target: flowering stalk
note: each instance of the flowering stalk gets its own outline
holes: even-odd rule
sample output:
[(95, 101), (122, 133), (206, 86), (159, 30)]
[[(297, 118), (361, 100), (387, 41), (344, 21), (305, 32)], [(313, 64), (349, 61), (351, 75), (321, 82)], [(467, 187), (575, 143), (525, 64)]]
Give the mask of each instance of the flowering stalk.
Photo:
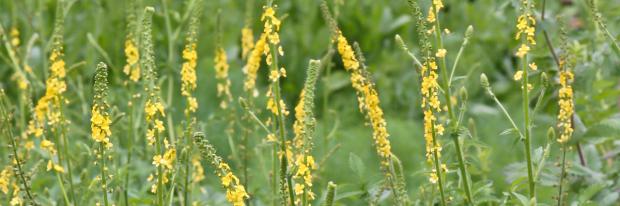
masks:
[[(356, 91), (358, 98), (359, 110), (365, 114), (367, 120), (372, 127), (373, 131), (373, 138), (376, 151), (380, 159), (380, 167), (385, 177), (386, 182), (392, 187), (396, 201), (400, 204), (404, 205), (408, 204), (408, 198), (404, 188), (396, 188), (396, 175), (392, 173), (390, 169), (393, 163), (392, 158), (391, 146), (388, 138), (389, 134), (387, 130), (387, 124), (383, 116), (383, 111), (380, 105), (379, 97), (374, 85), (370, 79), (370, 75), (367, 70), (364, 64), (363, 57), (359, 48), (357, 50), (357, 56), (353, 49), (337, 26), (328, 9), (322, 9), (323, 15), (333, 31), (332, 32), (332, 37), (337, 46), (337, 50), (340, 55), (346, 70), (352, 74), (350, 78), (352, 86)], [(324, 1), (322, 7), (327, 7)]]
[(144, 110), (147, 127), (146, 137), (148, 145), (154, 146), (155, 152), (152, 163), (156, 168), (155, 173), (150, 175), (148, 179), (150, 182), (155, 176), (157, 183), (151, 186), (151, 192), (156, 193), (157, 199), (157, 205), (164, 206), (164, 186), (169, 180), (167, 176), (172, 171), (176, 155), (176, 150), (173, 145), (170, 145), (167, 139), (163, 136), (165, 129), (162, 119), (165, 115), (164, 107), (159, 93), (160, 89), (156, 84), (157, 80), (157, 74), (155, 62), (152, 34), (152, 16), (154, 12), (154, 8), (150, 7), (146, 7), (144, 12), (142, 38), (143, 47), (141, 62), (141, 66), (146, 70), (145, 82), (146, 86), (144, 91), (147, 95), (147, 99)]
[[(129, 81), (125, 81), (125, 83), (128, 87), (129, 98), (127, 106), (128, 108), (128, 132), (130, 137), (127, 142), (127, 147), (128, 153), (126, 163), (127, 167), (131, 167), (131, 160), (133, 156), (133, 144), (137, 141), (137, 136), (135, 132), (135, 122), (137, 118), (135, 112), (134, 101), (137, 101), (140, 96), (140, 93), (134, 93), (135, 87), (140, 79), (141, 74), (140, 65), (139, 38), (138, 31), (139, 33), (139, 26), (137, 14), (139, 10), (136, 4), (136, 0), (129, 0), (126, 13), (127, 13), (126, 22), (127, 20), (126, 32), (127, 32), (124, 45), (125, 46), (124, 50), (126, 61), (123, 71), (127, 76)], [(124, 186), (123, 193), (125, 205), (129, 205), (129, 177), (132, 169), (128, 169), (124, 178)]]
[(562, 146), (562, 154), (561, 171), (558, 190), (558, 206), (563, 204), (564, 191), (563, 190), (563, 184), (566, 177), (566, 154), (568, 149), (567, 145), (573, 133), (573, 124), (572, 120), (574, 111), (573, 93), (573, 89), (571, 85), (574, 80), (574, 76), (570, 69), (573, 64), (569, 62), (566, 35), (563, 29), (562, 31), (563, 53), (560, 58), (559, 76), (560, 88), (558, 92), (559, 101), (558, 102), (559, 109), (558, 118), (558, 127), (560, 131), (560, 135), (558, 141)]
[(96, 154), (98, 163), (100, 164), (100, 175), (97, 179), (101, 181), (104, 201), (104, 206), (108, 206), (108, 196), (107, 198), (108, 188), (107, 181), (109, 178), (106, 174), (108, 170), (106, 163), (106, 157), (107, 159), (106, 151), (111, 149), (113, 145), (110, 141), (109, 136), (110, 138), (111, 132), (110, 127), (111, 121), (109, 113), (109, 106), (107, 102), (108, 89), (107, 76), (107, 66), (101, 62), (97, 66), (95, 77), (94, 90), (95, 95), (93, 101), (91, 123), (92, 139), (98, 143), (98, 150)]
[(528, 53), (530, 50), (530, 46), (536, 45), (535, 36), (535, 27), (536, 21), (531, 13), (531, 9), (533, 6), (529, 0), (522, 0), (521, 10), (521, 14), (518, 19), (517, 30), (515, 38), (522, 41), (520, 47), (516, 53), (516, 56), (521, 60), (521, 70), (517, 71), (514, 76), (515, 81), (521, 80), (522, 86), (521, 85), (523, 102), (524, 124), (524, 143), (527, 167), (529, 191), (530, 198), (535, 200), (536, 196), (534, 175), (533, 174), (533, 168), (531, 157), (531, 139), (529, 101), (529, 92), (532, 88), (532, 87), (528, 79), (528, 70), (536, 71), (537, 67), (535, 63), (528, 64)]
[(229, 105), (232, 101), (232, 97), (230, 91), (231, 82), (228, 76), (228, 72), (229, 66), (227, 62), (227, 58), (226, 53), (224, 49), (221, 45), (221, 41), (217, 41), (219, 42), (215, 52), (215, 60), (214, 58), (215, 66), (216, 78), (218, 82), (217, 85), (217, 96), (221, 98), (220, 104), (220, 108), (227, 109)]
[[(190, 183), (190, 178), (192, 173), (190, 165), (196, 163), (190, 163), (190, 161), (192, 146), (190, 138), (194, 128), (195, 118), (194, 114), (198, 107), (197, 99), (193, 95), (197, 86), (196, 81), (197, 51), (196, 53), (198, 31), (202, 12), (201, 6), (197, 6), (193, 8), (186, 36), (186, 45), (183, 51), (183, 56), (184, 62), (181, 69), (181, 83), (182, 81), (181, 92), (182, 96), (186, 98), (186, 107), (184, 111), (186, 118), (186, 127), (184, 135), (185, 145), (183, 149), (183, 156), (185, 176), (183, 187), (184, 195), (184, 205), (188, 205), (191, 200), (190, 194), (191, 190)], [(202, 1), (198, 0), (196, 5), (202, 5)]]
[(435, 35), (435, 47), (436, 51), (435, 55), (440, 61), (439, 67), (441, 71), (442, 81), (441, 87), (443, 88), (449, 120), (449, 124), (450, 136), (452, 137), (455, 147), (459, 164), (459, 170), (461, 174), (463, 183), (463, 187), (466, 195), (465, 200), (465, 204), (473, 204), (472, 195), (470, 189), (468, 175), (459, 138), (458, 132), (459, 122), (453, 109), (453, 102), (451, 93), (452, 77), (456, 68), (457, 63), (465, 45), (467, 45), (469, 36), (471, 36), (471, 27), (469, 27), (463, 44), (454, 63), (450, 76), (448, 76), (446, 60), (447, 51), (443, 45), (442, 31), (439, 18), (439, 12), (444, 6), (442, 0), (432, 0), (432, 5), (428, 12), (429, 12), (427, 19), (428, 22), (435, 25), (431, 29)]
[[(287, 190), (291, 205), (295, 202), (290, 177), (287, 177), (288, 164), (290, 160), (290, 151), (287, 146), (288, 144), (286, 136), (285, 117), (289, 113), (284, 102), (281, 97), (280, 84), (280, 77), (286, 77), (286, 71), (284, 67), (278, 68), (278, 56), (283, 56), (284, 54), (280, 41), (279, 33), (281, 22), (276, 16), (275, 7), (272, 2), (268, 2), (268, 5), (264, 7), (264, 12), (261, 16), (261, 21), (264, 23), (263, 34), (267, 40), (262, 53), (266, 56), (266, 64), (271, 67), (269, 78), (271, 82), (270, 88), (266, 95), (268, 96), (267, 108), (275, 118), (277, 127), (279, 137), (278, 139), (280, 148), (274, 147), (274, 160), (277, 160), (277, 156), (280, 156), (280, 185), (281, 201), (286, 202), (286, 197)], [(274, 180), (276, 179), (275, 170), (274, 171)]]
[[(424, 136), (426, 143), (426, 156), (427, 160), (430, 164), (434, 165), (434, 169), (430, 173), (429, 181), (434, 184), (437, 184), (439, 189), (441, 205), (446, 205), (446, 200), (444, 192), (443, 172), (447, 172), (447, 168), (440, 161), (440, 153), (442, 148), (437, 139), (437, 135), (442, 135), (444, 129), (443, 125), (437, 123), (436, 114), (441, 111), (438, 95), (439, 85), (437, 81), (438, 76), (437, 71), (437, 65), (435, 60), (435, 56), (445, 56), (445, 52), (438, 52), (434, 57), (431, 52), (432, 47), (428, 39), (428, 35), (425, 22), (421, 10), (416, 1), (409, 0), (409, 3), (413, 10), (414, 16), (417, 16), (419, 40), (422, 50), (423, 57), (421, 63), (420, 74), (422, 78), (421, 86), (422, 102), (421, 106), (424, 111)], [(434, 17), (437, 10), (433, 7), (439, 7), (438, 2), (433, 2), (433, 6), (429, 12), (429, 16), (425, 19), (430, 22), (435, 21)], [(438, 29), (436, 24), (434, 29)], [(451, 98), (447, 95), (448, 100)]]
[[(73, 180), (71, 170), (71, 166), (68, 153), (68, 142), (66, 139), (66, 122), (63, 112), (63, 104), (66, 100), (63, 94), (66, 92), (66, 88), (65, 77), (66, 77), (63, 47), (64, 15), (64, 1), (58, 1), (54, 29), (52, 37), (52, 50), (49, 59), (51, 63), (49, 76), (46, 82), (46, 90), (44, 96), (39, 99), (34, 109), (34, 116), (28, 125), (29, 134), (33, 134), (37, 137), (43, 137), (43, 141), (41, 141), (40, 147), (49, 154), (47, 166), (48, 171), (53, 170), (56, 174), (62, 191), (65, 198), (65, 204), (70, 204), (69, 199), (66, 194), (62, 181), (61, 174), (65, 173), (65, 169), (62, 165), (63, 157), (56, 151), (60, 150), (64, 154), (64, 159), (68, 169), (68, 181), (71, 187), (71, 197), (74, 202), (75, 198), (73, 190)], [(54, 135), (56, 143), (62, 142), (64, 146), (61, 150), (60, 144), (56, 144), (51, 141), (48, 140), (48, 136), (44, 135), (44, 129), (49, 128)]]
[(216, 150), (210, 143), (206, 138), (204, 134), (199, 132), (194, 134), (194, 140), (200, 150), (202, 157), (208, 161), (215, 168), (214, 172), (220, 179), (222, 185), (226, 190), (226, 200), (234, 206), (245, 206), (244, 200), (249, 198), (244, 186), (240, 184), (238, 178), (232, 173), (231, 169), (227, 163), (223, 161), (221, 157), (217, 155)]
[(294, 162), (294, 166), (297, 168), (293, 177), (295, 181), (294, 190), (296, 197), (296, 202), (293, 204), (304, 206), (308, 205), (308, 201), (314, 200), (315, 196), (311, 189), (312, 189), (312, 170), (316, 169), (314, 158), (311, 153), (313, 145), (312, 140), (314, 137), (314, 133), (316, 122), (313, 112), (314, 106), (314, 92), (316, 83), (319, 73), (320, 61), (316, 60), (310, 60), (305, 84), (300, 96), (298, 105), (295, 108), (295, 121), (293, 125), (295, 136), (293, 140), (293, 144), (295, 149)]
[[(26, 197), (29, 205), (39, 205), (34, 199), (34, 195), (31, 190), (30, 183), (30, 177), (25, 174), (23, 166), (25, 162), (19, 158), (17, 148), (18, 150), (18, 143), (13, 133), (13, 129), (10, 124), (11, 116), (7, 110), (8, 106), (7, 97), (4, 90), (0, 89), (0, 121), (4, 127), (0, 128), (5, 132), (7, 137), (11, 140), (9, 146), (13, 152), (8, 156), (12, 157), (12, 166), (11, 170), (2, 171), (0, 175), (0, 188), (5, 194), (8, 193), (8, 188), (10, 184), (14, 189), (13, 193), (13, 197), (10, 202), (11, 205), (19, 205), (24, 203), (19, 194), (22, 188), (26, 194)], [(21, 187), (17, 186), (17, 183), (9, 184), (9, 180), (10, 172), (21, 183)]]
[(246, 59), (254, 47), (254, 36), (252, 28), (252, 21), (254, 4), (254, 0), (246, 0), (245, 17), (245, 21), (244, 26), (241, 31), (241, 38), (242, 56), (242, 60), (246, 60)]

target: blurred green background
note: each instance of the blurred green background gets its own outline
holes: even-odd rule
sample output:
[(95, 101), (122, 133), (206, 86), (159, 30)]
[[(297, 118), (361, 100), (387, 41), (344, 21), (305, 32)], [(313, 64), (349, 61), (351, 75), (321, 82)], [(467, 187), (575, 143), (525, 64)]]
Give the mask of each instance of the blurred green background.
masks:
[[(573, 203), (585, 204), (589, 201), (602, 205), (617, 205), (619, 184), (619, 165), (617, 155), (604, 159), (611, 152), (620, 150), (620, 117), (619, 113), (620, 53), (615, 50), (605, 31), (592, 20), (593, 15), (585, 0), (553, 0), (546, 3), (546, 22), (538, 22), (537, 45), (532, 49), (533, 59), (551, 79), (542, 105), (534, 120), (534, 148), (544, 147), (546, 143), (551, 143), (550, 156), (540, 181), (539, 202), (553, 203), (557, 182), (559, 145), (546, 137), (547, 129), (556, 125), (557, 105), (557, 72), (541, 30), (546, 29), (557, 50), (560, 44), (560, 23), (555, 17), (560, 16), (568, 33), (570, 53), (574, 55), (576, 111), (582, 128), (578, 128), (571, 146), (579, 144), (588, 164), (580, 167), (576, 147), (568, 154), (571, 163), (569, 199)], [(471, 135), (464, 136), (465, 153), (478, 198), (498, 203), (510, 198), (509, 191), (527, 189), (516, 180), (524, 175), (522, 145), (515, 135), (507, 131), (511, 126), (496, 105), (481, 88), (478, 77), (484, 72), (488, 76), (494, 91), (521, 127), (522, 123), (520, 84), (511, 79), (518, 65), (514, 54), (519, 43), (514, 38), (519, 0), (444, 0), (445, 8), (439, 18), (443, 27), (451, 31), (445, 38), (448, 62), (451, 67), (467, 27), (472, 24), (475, 31), (469, 44), (465, 49), (455, 73), (454, 91), (464, 87), (469, 97), (465, 115)], [(377, 1), (373, 0), (329, 0), (330, 9), (339, 11), (338, 24), (347, 38), (360, 44), (377, 87), (388, 124), (393, 151), (403, 162), (406, 173), (408, 190), (413, 200), (425, 205), (432, 191), (425, 172), (430, 169), (425, 162), (419, 91), (415, 69), (411, 60), (393, 40), (398, 33), (414, 52), (419, 50), (414, 18), (406, 0)], [(339, 184), (337, 197), (342, 204), (353, 205), (363, 204), (366, 197), (377, 189), (381, 177), (378, 160), (372, 145), (371, 130), (358, 110), (356, 97), (339, 57), (335, 54), (330, 74), (322, 73), (318, 84), (316, 111), (319, 121), (315, 147), (317, 159), (321, 161), (329, 151), (334, 150), (317, 171), (316, 194), (323, 195), (327, 180)], [(116, 116), (124, 111), (128, 96), (123, 83), (128, 78), (121, 72), (125, 61), (123, 50), (126, 28), (126, 0), (76, 0), (66, 2), (65, 48), (68, 76), (69, 117), (74, 145), (90, 145), (88, 122), (95, 66), (100, 60), (110, 65), (111, 100)], [(240, 32), (249, 11), (255, 36), (260, 34), (262, 27), (259, 16), (265, 2), (256, 0), (251, 10), (246, 10), (246, 0), (206, 0), (200, 26), (198, 49), (198, 121), (223, 156), (230, 157), (230, 147), (223, 131), (226, 114), (218, 108), (213, 61), (218, 14), (221, 10), (222, 43), (228, 56), (234, 99), (242, 94), (243, 68), (240, 52)], [(276, 1), (278, 14), (284, 16), (281, 31), (282, 45), (286, 55), (280, 61), (289, 73), (283, 84), (283, 94), (289, 109), (295, 105), (304, 82), (308, 60), (322, 58), (331, 42), (327, 25), (321, 16), (318, 0), (298, 0), (294, 1)], [(178, 135), (182, 127), (184, 103), (179, 93), (181, 57), (187, 21), (184, 17), (188, 10), (186, 0), (141, 0), (139, 5), (156, 7), (153, 32), (162, 91)], [(39, 78), (33, 85), (33, 102), (45, 92), (41, 78), (45, 76), (56, 2), (51, 0), (1, 0), (0, 5), (0, 21), (5, 30), (17, 26), (23, 45), (33, 41), (27, 61)], [(443, 137), (443, 161), (448, 164), (448, 193), (456, 205), (462, 197), (458, 179), (455, 152), (449, 138)], [(620, 32), (620, 0), (598, 0), (598, 8), (612, 35)], [(0, 65), (0, 86), (15, 98), (18, 91), (12, 78), (14, 70), (6, 60), (7, 50), (2, 46), (3, 61)], [(258, 180), (250, 180), (249, 193), (269, 193), (263, 189), (259, 161), (254, 162), (251, 172)], [(263, 95), (267, 87), (267, 69), (263, 64), (258, 79), (259, 92)], [(251, 136), (258, 149), (269, 149), (261, 143), (265, 136), (261, 129)], [(219, 191), (215, 178), (207, 168), (207, 187)], [(540, 91), (540, 72), (532, 75), (535, 95)], [(591, 185), (600, 185), (585, 197), (575, 193)], [(535, 12), (538, 20), (543, 2), (537, 0)], [(76, 148), (77, 154), (88, 154), (86, 146)], [(257, 102), (259, 109), (264, 108), (264, 94)], [(114, 142), (122, 142), (124, 138), (119, 131)], [(430, 1), (421, 0), (421, 8), (428, 8)], [(87, 165), (88, 157), (80, 157), (79, 161)], [(288, 123), (292, 123), (294, 115), (289, 115)], [(20, 52), (26, 52), (26, 46), (21, 46)]]

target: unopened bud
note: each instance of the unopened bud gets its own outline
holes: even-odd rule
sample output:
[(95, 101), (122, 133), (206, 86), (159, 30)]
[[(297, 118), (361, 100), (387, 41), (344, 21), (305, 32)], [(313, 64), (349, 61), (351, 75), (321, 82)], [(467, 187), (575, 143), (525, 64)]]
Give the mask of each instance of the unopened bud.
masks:
[(490, 85), (487, 77), (483, 72), (480, 76), (480, 82), (483, 87), (486, 88), (490, 87)]

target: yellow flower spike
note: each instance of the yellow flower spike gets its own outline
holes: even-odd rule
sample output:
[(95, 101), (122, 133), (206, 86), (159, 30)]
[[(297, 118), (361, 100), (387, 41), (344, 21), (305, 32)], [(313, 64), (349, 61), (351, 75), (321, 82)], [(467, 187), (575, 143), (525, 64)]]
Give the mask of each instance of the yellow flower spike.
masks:
[(209, 142), (202, 133), (195, 133), (194, 136), (194, 141), (198, 146), (203, 157), (207, 159), (207, 161), (211, 163), (216, 169), (214, 170), (215, 174), (219, 177), (223, 187), (226, 189), (226, 200), (234, 206), (245, 206), (245, 199), (249, 198), (244, 186), (240, 184), (239, 180), (232, 172), (230, 166), (222, 160), (222, 158), (216, 154), (216, 150)]

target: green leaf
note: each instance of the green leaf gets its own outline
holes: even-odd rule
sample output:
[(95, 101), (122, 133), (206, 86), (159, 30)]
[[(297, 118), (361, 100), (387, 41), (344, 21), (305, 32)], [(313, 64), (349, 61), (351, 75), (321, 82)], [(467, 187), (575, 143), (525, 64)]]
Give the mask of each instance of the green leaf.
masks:
[(520, 194), (515, 192), (511, 192), (511, 194), (522, 204), (520, 205), (527, 206), (531, 205), (531, 203), (529, 199), (523, 195)]
[(349, 166), (353, 172), (361, 178), (364, 177), (365, 166), (363, 162), (360, 157), (354, 154), (355, 153), (350, 153), (349, 156)]
[(579, 196), (579, 201), (581, 202), (585, 202), (589, 200), (600, 191), (606, 187), (606, 184), (600, 183), (599, 184), (595, 184), (591, 185), (580, 193)]

